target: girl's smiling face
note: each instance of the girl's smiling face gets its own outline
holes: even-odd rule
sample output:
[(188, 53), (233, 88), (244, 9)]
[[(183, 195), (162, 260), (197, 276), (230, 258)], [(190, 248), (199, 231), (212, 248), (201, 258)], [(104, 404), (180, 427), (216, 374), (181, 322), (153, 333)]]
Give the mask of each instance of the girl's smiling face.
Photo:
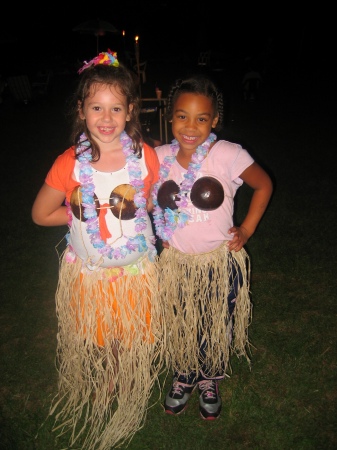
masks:
[(94, 85), (91, 89), (91, 93), (84, 101), (82, 107), (79, 111), (80, 118), (86, 121), (87, 126), (94, 140), (100, 145), (108, 144), (115, 140), (124, 131), (126, 122), (130, 120), (130, 112), (133, 106), (130, 104), (128, 108), (126, 97), (118, 90), (118, 87), (110, 85)]
[(213, 104), (211, 99), (201, 94), (189, 93), (182, 93), (176, 100), (173, 108), (172, 125), (172, 132), (174, 136), (178, 141), (181, 149), (184, 148), (189, 151), (193, 150), (193, 151), (207, 139), (212, 130), (216, 125), (219, 119), (218, 115), (215, 115)]

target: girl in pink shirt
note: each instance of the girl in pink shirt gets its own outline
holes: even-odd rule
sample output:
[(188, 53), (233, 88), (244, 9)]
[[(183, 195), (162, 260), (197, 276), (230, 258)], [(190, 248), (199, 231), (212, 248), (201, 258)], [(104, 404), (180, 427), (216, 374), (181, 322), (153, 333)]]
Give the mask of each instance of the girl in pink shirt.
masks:
[[(254, 232), (266, 209), (272, 193), (272, 182), (267, 174), (240, 145), (217, 139), (214, 133), (220, 129), (223, 118), (223, 97), (211, 80), (202, 76), (196, 76), (191, 78), (177, 81), (169, 93), (167, 109), (174, 139), (170, 145), (163, 145), (156, 148), (160, 163), (160, 178), (153, 191), (154, 211), (154, 222), (157, 235), (163, 242), (163, 250), (160, 256), (160, 291), (165, 307), (165, 317), (168, 334), (167, 359), (174, 372), (173, 383), (165, 398), (164, 407), (168, 414), (178, 414), (183, 411), (193, 390), (198, 386), (200, 415), (207, 420), (217, 419), (221, 410), (221, 399), (217, 382), (224, 378), (231, 353), (247, 357), (248, 328), (251, 318), (251, 306), (249, 294), (250, 262), (244, 246)], [(247, 215), (239, 226), (233, 224), (234, 200), (236, 192), (244, 182), (254, 189)]]

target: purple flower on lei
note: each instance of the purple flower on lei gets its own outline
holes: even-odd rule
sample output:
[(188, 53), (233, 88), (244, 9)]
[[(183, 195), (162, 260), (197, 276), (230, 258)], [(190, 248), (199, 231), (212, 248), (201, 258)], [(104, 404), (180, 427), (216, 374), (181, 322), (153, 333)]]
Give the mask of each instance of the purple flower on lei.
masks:
[(182, 209), (187, 208), (189, 195), (196, 178), (197, 173), (200, 169), (203, 161), (207, 155), (210, 146), (217, 138), (215, 134), (211, 133), (204, 143), (198, 147), (195, 153), (193, 154), (186, 173), (184, 175), (184, 179), (180, 186), (180, 200), (176, 201), (178, 208), (174, 210), (167, 208), (163, 211), (158, 204), (157, 197), (159, 188), (167, 178), (171, 167), (179, 150), (179, 143), (175, 138), (170, 145), (172, 155), (165, 157), (160, 167), (159, 176), (159, 180), (154, 186), (152, 196), (154, 205), (153, 216), (153, 222), (158, 236), (165, 241), (169, 240), (172, 236), (176, 228), (182, 228), (187, 224), (190, 217), (188, 213)]
[[(141, 171), (138, 158), (133, 154), (131, 138), (124, 131), (120, 138), (123, 148), (123, 152), (126, 158), (128, 171), (131, 185), (135, 190), (134, 202), (137, 208), (135, 216), (135, 230), (136, 236), (128, 237), (126, 244), (115, 248), (105, 242), (101, 237), (99, 229), (99, 225), (94, 196), (95, 186), (92, 180), (93, 170), (90, 163), (92, 159), (90, 144), (83, 132), (80, 138), (80, 143), (76, 150), (79, 155), (78, 159), (80, 164), (79, 179), (81, 183), (80, 191), (82, 195), (82, 200), (83, 214), (86, 219), (86, 229), (93, 247), (97, 249), (100, 254), (111, 259), (122, 259), (134, 251), (145, 252), (148, 248), (145, 237), (142, 232), (147, 226), (147, 219), (146, 201), (143, 190), (144, 183), (141, 177)], [(155, 247), (151, 244), (150, 251), (153, 259), (153, 252), (156, 252)]]

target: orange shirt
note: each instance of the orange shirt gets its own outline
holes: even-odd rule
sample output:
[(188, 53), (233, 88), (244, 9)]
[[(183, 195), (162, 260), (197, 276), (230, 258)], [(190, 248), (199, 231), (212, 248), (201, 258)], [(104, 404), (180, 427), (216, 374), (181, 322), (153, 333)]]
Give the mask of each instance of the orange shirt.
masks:
[[(46, 177), (45, 182), (51, 187), (60, 191), (65, 192), (67, 201), (70, 202), (70, 196), (75, 187), (81, 184), (74, 177), (74, 169), (76, 160), (75, 157), (75, 147), (71, 147), (58, 156)], [(145, 161), (148, 172), (144, 179), (144, 189), (145, 199), (149, 198), (151, 186), (159, 180), (159, 163), (156, 152), (152, 147), (145, 143), (143, 143), (143, 154), (145, 158)]]

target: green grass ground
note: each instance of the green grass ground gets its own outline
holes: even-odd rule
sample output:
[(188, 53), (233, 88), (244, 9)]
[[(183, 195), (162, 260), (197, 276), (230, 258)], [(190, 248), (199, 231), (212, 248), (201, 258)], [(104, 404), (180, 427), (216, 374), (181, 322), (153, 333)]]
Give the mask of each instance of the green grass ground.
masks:
[[(270, 172), (275, 184), (275, 191), (267, 212), (256, 233), (246, 246), (252, 261), (252, 284), (253, 320), (249, 331), (252, 344), (251, 371), (245, 361), (232, 359), (232, 376), (221, 383), (223, 410), (219, 419), (210, 423), (199, 418), (197, 394), (193, 395), (186, 411), (178, 417), (165, 415), (160, 403), (163, 397), (149, 409), (145, 426), (133, 437), (128, 450), (211, 450), (215, 449), (328, 450), (337, 448), (336, 417), (337, 390), (336, 385), (336, 230), (336, 184), (334, 156), (336, 149), (336, 114), (334, 105), (326, 101), (326, 91), (307, 92), (302, 86), (278, 87), (272, 80), (264, 87), (258, 102), (246, 103), (241, 100), (238, 79), (234, 80), (227, 90), (229, 104), (224, 138), (242, 144)], [(30, 215), (33, 200), (54, 158), (66, 148), (69, 129), (64, 114), (66, 94), (62, 86), (72, 84), (65, 78), (49, 96), (29, 105), (16, 105), (8, 100), (0, 106), (2, 163), (0, 167), (2, 192), (1, 239), (0, 363), (1, 367), (0, 406), (0, 450), (59, 450), (68, 448), (66, 438), (57, 439), (52, 432), (50, 419), (41, 427), (47, 416), (50, 400), (57, 390), (57, 375), (54, 365), (57, 327), (54, 298), (58, 267), (57, 245), (63, 238), (66, 228), (43, 228), (33, 224)], [(243, 186), (238, 193), (236, 220), (243, 217), (250, 198), (250, 190)], [(154, 77), (149, 74), (147, 88), (150, 94)], [(158, 400), (159, 392), (156, 388), (153, 399)], [(169, 388), (170, 376), (164, 387), (165, 392)]]

